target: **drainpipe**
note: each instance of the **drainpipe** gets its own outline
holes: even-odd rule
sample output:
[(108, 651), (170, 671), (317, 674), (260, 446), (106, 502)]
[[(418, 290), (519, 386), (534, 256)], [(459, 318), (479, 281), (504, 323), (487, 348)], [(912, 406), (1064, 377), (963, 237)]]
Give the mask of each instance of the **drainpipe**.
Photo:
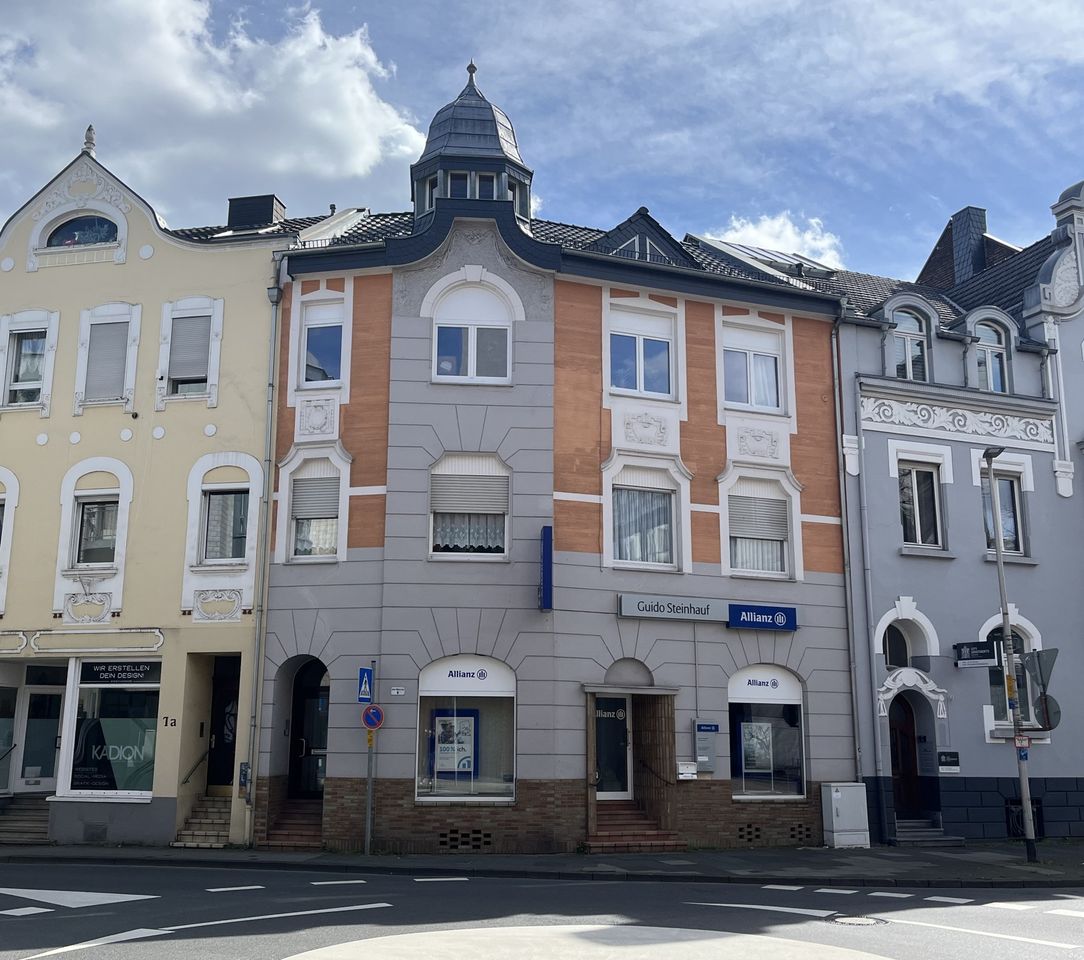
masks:
[(834, 408), (839, 440), (837, 444), (837, 472), (840, 496), (841, 526), (844, 573), (844, 597), (846, 610), (851, 700), (852, 706), (852, 725), (854, 744), (855, 780), (860, 781), (862, 775), (860, 731), (856, 675), (855, 629), (852, 605), (851, 572), (847, 502), (845, 460), (842, 447), (843, 422), (841, 396), (841, 368), (839, 331), (847, 306), (845, 297), (841, 299), (839, 312), (833, 323), (831, 339)]
[(263, 458), (263, 491), (259, 529), (260, 560), (256, 568), (252, 677), (252, 688), (249, 737), (249, 783), (246, 810), (245, 841), (248, 847), (254, 846), (254, 799), (256, 787), (259, 749), (259, 714), (262, 698), (266, 598), (272, 549), (270, 542), (274, 464), (273, 459), (276, 418), (276, 381), (280, 315), (279, 311), (284, 275), (285, 251), (273, 252), (274, 267), (271, 283), (267, 288), (267, 294), (271, 307), (266, 396), (265, 432)]
[(857, 442), (857, 453), (859, 464), (859, 496), (861, 537), (863, 560), (864, 603), (866, 622), (864, 634), (867, 647), (867, 657), (870, 689), (872, 697), (873, 741), (875, 774), (877, 778), (877, 809), (882, 842), (886, 842), (888, 838), (888, 824), (881, 783), (884, 772), (883, 752), (879, 732), (879, 718), (876, 707), (876, 675), (873, 650), (870, 636), (873, 626), (872, 575), (870, 561), (869, 523), (866, 487), (866, 469), (864, 461), (864, 437), (862, 431), (860, 381), (855, 377), (855, 401)]

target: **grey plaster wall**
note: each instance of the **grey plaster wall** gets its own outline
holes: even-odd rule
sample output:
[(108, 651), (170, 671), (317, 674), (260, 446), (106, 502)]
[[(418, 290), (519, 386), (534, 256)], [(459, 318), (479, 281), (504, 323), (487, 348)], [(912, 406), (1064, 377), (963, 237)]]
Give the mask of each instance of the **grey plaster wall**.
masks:
[(176, 838), (176, 798), (158, 797), (147, 803), (126, 803), (55, 801), (49, 802), (49, 839), (57, 843), (103, 843), (116, 844), (167, 845)]

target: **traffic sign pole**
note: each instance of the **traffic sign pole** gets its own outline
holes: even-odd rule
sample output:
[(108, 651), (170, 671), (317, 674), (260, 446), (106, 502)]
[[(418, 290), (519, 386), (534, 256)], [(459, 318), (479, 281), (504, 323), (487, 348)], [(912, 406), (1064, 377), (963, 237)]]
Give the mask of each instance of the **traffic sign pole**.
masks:
[[(369, 729), (368, 735), (367, 777), (365, 830), (364, 843), (364, 851), (366, 855), (371, 855), (373, 824), (375, 749), (374, 741), (375, 737), (373, 731)], [(376, 664), (375, 658), (371, 663), (372, 690), (375, 694)]]

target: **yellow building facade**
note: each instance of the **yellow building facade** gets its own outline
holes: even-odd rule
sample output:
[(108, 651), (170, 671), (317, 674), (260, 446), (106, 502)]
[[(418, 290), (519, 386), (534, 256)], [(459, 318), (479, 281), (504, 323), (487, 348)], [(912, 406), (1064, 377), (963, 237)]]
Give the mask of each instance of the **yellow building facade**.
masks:
[(263, 569), (270, 377), (276, 317), (273, 252), (309, 222), (288, 222), (276, 197), (231, 199), (229, 227), (170, 231), (147, 203), (96, 160), (92, 130), (80, 155), (8, 220), (0, 233), (0, 721), (0, 830), (60, 842), (224, 844), (245, 842), (251, 828), (246, 779), (251, 753)]

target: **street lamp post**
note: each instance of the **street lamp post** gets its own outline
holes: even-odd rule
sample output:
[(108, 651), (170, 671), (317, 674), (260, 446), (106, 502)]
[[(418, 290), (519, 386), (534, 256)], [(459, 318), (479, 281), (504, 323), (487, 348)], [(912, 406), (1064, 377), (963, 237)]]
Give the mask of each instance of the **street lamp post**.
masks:
[(1028, 771), (1027, 748), (1018, 745), (1022, 730), (1021, 715), (1016, 678), (1017, 659), (1010, 621), (1005, 579), (1000, 499), (996, 485), (993, 465), (995, 459), (1004, 452), (1004, 447), (989, 447), (984, 450), (983, 457), (987, 466), (988, 483), (993, 513), (993, 533), (1002, 621), (1002, 657), (1006, 692), (1012, 719), (1014, 748), (1016, 752), (1027, 862), (1033, 863), (1038, 861)]

